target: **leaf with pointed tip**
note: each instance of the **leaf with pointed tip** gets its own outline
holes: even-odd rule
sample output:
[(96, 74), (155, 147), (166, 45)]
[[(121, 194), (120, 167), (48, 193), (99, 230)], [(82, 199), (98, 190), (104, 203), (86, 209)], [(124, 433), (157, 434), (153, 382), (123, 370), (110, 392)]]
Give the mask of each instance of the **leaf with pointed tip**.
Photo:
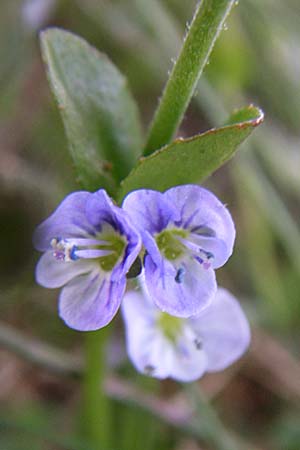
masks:
[(72, 156), (78, 172), (79, 180), (85, 189), (94, 190), (103, 187), (113, 194), (119, 181), (127, 175), (136, 162), (140, 154), (142, 145), (141, 130), (137, 109), (134, 101), (129, 92), (125, 78), (121, 74), (105, 55), (100, 53), (81, 38), (65, 30), (51, 28), (41, 33), (41, 44), (42, 54), (48, 70), (48, 78), (62, 116)]
[(141, 188), (148, 188), (163, 191), (173, 186), (183, 184), (201, 182), (232, 157), (238, 147), (263, 120), (263, 112), (258, 108), (251, 105), (250, 106), (234, 112), (226, 126), (216, 129), (212, 129), (202, 134), (186, 139), (179, 138), (172, 143), (158, 150), (149, 156), (140, 159), (137, 165), (122, 183), (119, 195), (120, 200), (130, 191)]

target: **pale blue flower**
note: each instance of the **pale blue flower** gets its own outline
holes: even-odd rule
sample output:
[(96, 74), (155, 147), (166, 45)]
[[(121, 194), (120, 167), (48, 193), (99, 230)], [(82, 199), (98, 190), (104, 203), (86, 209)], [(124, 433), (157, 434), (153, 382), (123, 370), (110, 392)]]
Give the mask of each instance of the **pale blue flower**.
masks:
[(122, 303), (122, 311), (125, 323), (126, 337), (128, 355), (136, 369), (140, 372), (161, 379), (169, 377), (179, 381), (188, 382), (198, 379), (205, 373), (223, 370), (240, 358), (247, 348), (250, 341), (250, 331), (248, 322), (238, 302), (227, 290), (219, 288), (210, 305), (199, 315), (188, 318), (180, 318), (168, 315), (157, 308), (145, 287), (142, 292), (132, 291), (126, 294)]
[(34, 243), (37, 249), (44, 253), (40, 259), (36, 269), (36, 281), (44, 287), (53, 288), (63, 287), (59, 299), (59, 314), (69, 327), (82, 331), (95, 330), (108, 324), (117, 312), (125, 291), (126, 281), (126, 274), (135, 260), (141, 249), (141, 242), (139, 234), (131, 224), (125, 211), (113, 204), (103, 189), (93, 193), (83, 191), (75, 192), (67, 196), (49, 218), (44, 221), (37, 229), (34, 236)]
[(214, 269), (221, 267), (228, 259), (232, 252), (235, 236), (235, 228), (230, 214), (227, 209), (211, 192), (196, 185), (185, 185), (172, 188), (163, 193), (152, 190), (139, 190), (131, 192), (124, 200), (123, 209), (127, 212), (136, 228), (140, 231), (146, 251), (144, 261), (146, 283), (150, 296), (160, 309), (172, 315), (180, 317), (187, 317), (199, 313), (206, 308), (214, 297), (217, 289)]

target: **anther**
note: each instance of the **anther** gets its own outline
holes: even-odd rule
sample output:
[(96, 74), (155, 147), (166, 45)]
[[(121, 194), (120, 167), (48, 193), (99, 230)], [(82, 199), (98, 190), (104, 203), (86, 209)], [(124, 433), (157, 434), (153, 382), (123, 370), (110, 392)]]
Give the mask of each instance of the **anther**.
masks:
[(62, 261), (68, 262), (77, 260), (79, 258), (76, 254), (76, 250), (78, 250), (77, 246), (71, 243), (67, 240), (59, 238), (53, 238), (50, 243), (50, 244), (53, 249), (54, 250), (53, 255), (57, 260)]
[(206, 251), (202, 249), (199, 251), (202, 251), (206, 256), (208, 260), (213, 258), (215, 256), (210, 252)]
[(194, 341), (195, 346), (197, 350), (201, 350), (202, 348), (202, 342), (199, 338), (195, 338)]
[(183, 281), (185, 273), (185, 269), (182, 267), (180, 267), (177, 272), (175, 278), (175, 282), (179, 283), (180, 285)]
[(206, 251), (202, 249), (199, 249), (199, 252), (203, 255), (201, 259), (202, 260), (201, 263), (203, 263), (203, 267), (206, 269), (209, 269), (211, 266), (211, 261), (214, 257), (214, 255), (210, 252)]

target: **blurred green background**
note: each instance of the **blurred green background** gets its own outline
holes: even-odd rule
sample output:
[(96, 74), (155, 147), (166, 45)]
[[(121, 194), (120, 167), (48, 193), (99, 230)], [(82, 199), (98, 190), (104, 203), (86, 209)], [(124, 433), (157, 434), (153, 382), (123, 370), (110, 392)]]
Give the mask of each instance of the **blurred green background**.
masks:
[[(197, 383), (214, 407), (209, 414), (203, 412), (204, 399), (172, 381), (156, 382), (136, 374), (127, 359), (121, 320), (116, 317), (107, 355), (110, 372), (106, 387), (114, 414), (115, 437), (112, 450), (192, 450), (221, 449), (211, 436), (214, 431), (223, 439), (234, 436), (239, 449), (300, 450), (300, 364), (299, 360), (300, 292), (300, 126), (300, 0), (243, 0), (236, 5), (217, 43), (178, 135), (189, 136), (221, 124), (232, 109), (254, 102), (265, 111), (265, 122), (249, 139), (233, 160), (215, 173), (206, 183), (228, 206), (236, 222), (237, 238), (234, 255), (224, 269), (217, 271), (218, 282), (232, 291), (241, 301), (251, 322), (253, 333), (252, 347), (244, 358), (226, 371), (213, 375), (207, 375)], [(38, 31), (49, 26), (58, 26), (75, 32), (108, 55), (129, 80), (130, 87), (139, 105), (146, 130), (196, 4), (191, 0), (3, 0), (1, 4), (0, 27), (0, 281), (0, 394), (0, 450), (89, 450), (80, 439), (80, 378), (81, 335), (67, 328), (56, 315), (57, 292), (41, 288), (34, 283), (34, 267), (39, 255), (32, 249), (31, 238), (35, 226), (46, 217), (66, 194), (78, 188), (62, 124), (48, 85), (39, 50)]]

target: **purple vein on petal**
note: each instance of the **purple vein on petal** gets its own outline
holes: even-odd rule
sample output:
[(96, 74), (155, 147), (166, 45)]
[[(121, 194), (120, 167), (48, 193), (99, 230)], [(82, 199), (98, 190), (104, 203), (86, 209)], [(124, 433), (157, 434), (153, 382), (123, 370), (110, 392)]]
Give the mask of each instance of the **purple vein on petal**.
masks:
[(187, 228), (196, 216), (200, 211), (200, 208), (199, 208), (195, 210), (185, 222), (183, 225), (184, 228)]

